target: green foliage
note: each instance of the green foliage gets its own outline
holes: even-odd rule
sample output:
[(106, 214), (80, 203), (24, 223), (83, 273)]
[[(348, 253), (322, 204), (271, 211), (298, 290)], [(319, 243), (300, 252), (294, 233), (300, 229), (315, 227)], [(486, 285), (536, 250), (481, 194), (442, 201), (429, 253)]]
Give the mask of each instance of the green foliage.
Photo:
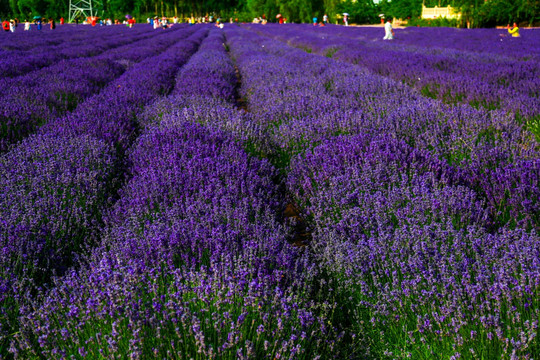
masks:
[(462, 13), (462, 18), (464, 23), (468, 23), (472, 27), (480, 27), (500, 25), (504, 25), (515, 22), (524, 25), (531, 26), (540, 22), (540, 2), (533, 0), (496, 0), (484, 2), (476, 0), (455, 0), (453, 6), (459, 9)]
[(534, 117), (536, 118), (532, 118), (528, 123), (527, 121), (527, 127), (535, 136), (538, 142), (540, 143), (540, 117)]
[[(536, 0), (494, 0), (490, 1), (468, 0), (424, 0), (424, 4), (429, 7), (453, 5), (463, 13), (462, 21), (458, 24), (457, 20), (420, 20), (423, 0), (382, 0), (376, 4), (371, 0), (171, 0), (103, 0), (103, 16), (119, 18), (128, 13), (141, 18), (149, 16), (177, 16), (181, 18), (209, 15), (225, 18), (237, 18), (241, 21), (250, 21), (255, 17), (265, 16), (270, 22), (275, 21), (275, 15), (280, 13), (291, 22), (311, 22), (314, 16), (322, 20), (324, 14), (329, 15), (329, 22), (334, 23), (344, 11), (350, 14), (350, 23), (363, 24), (379, 22), (378, 14), (382, 13), (395, 18), (408, 19), (413, 26), (469, 26), (473, 27), (503, 25), (514, 22), (528, 26), (540, 23), (540, 2)], [(24, 19), (37, 14), (53, 18), (67, 17), (69, 12), (69, 0), (0, 0), (0, 18), (17, 17)]]
[(422, 0), (394, 0), (389, 4), (391, 4), (388, 15), (392, 16), (393, 18), (404, 19), (418, 17), (421, 15), (422, 7)]
[(432, 27), (456, 27), (460, 24), (457, 19), (451, 19), (440, 17), (436, 19), (424, 19), (417, 17), (419, 18), (412, 18), (407, 22), (407, 26), (411, 26)]
[(344, 0), (346, 1), (339, 2), (337, 6), (338, 13), (343, 13), (345, 12), (350, 14), (349, 19), (349, 23), (365, 24), (378, 22), (378, 10), (372, 0), (358, 0), (354, 1), (350, 0)]
[(531, 26), (536, 23), (540, 22), (540, 2), (531, 0), (514, 1), (506, 0), (494, 0), (485, 3), (482, 7), (482, 22), (484, 26), (494, 26), (500, 24), (509, 24), (516, 22)]

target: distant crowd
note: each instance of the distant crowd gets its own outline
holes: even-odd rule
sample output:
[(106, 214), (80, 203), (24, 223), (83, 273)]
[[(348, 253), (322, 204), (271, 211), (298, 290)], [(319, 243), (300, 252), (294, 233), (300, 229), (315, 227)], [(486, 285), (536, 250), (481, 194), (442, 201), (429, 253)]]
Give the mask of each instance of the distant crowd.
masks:
[[(100, 25), (101, 26), (119, 25), (123, 24), (132, 27), (135, 22), (134, 18), (130, 17), (123, 21), (117, 19), (113, 20), (109, 18), (105, 19), (101, 19), (98, 17), (88, 17), (82, 21), (82, 24), (86, 24), (94, 26)], [(23, 23), (24, 25), (23, 30), (28, 31), (32, 29), (32, 26), (39, 30), (43, 29), (44, 25), (48, 25), (51, 30), (56, 29), (56, 21), (52, 18), (44, 18), (36, 15), (31, 21), (25, 19)], [(2, 24), (2, 29), (6, 32), (15, 32), (20, 24), (22, 25), (18, 18), (7, 20), (8, 19), (0, 20)], [(59, 21), (59, 25), (64, 25), (65, 21), (62, 16)], [(77, 17), (73, 21), (74, 25), (78, 25), (80, 21)]]
[[(135, 18), (130, 15), (126, 15), (126, 20), (112, 19), (110, 18), (102, 19), (98, 17), (88, 17), (82, 21), (82, 24), (96, 26), (126, 25), (131, 28), (136, 22)], [(207, 15), (196, 17), (192, 16), (184, 19), (184, 21), (191, 25), (198, 24), (212, 23), (216, 26), (222, 28), (226, 22), (233, 23), (239, 23), (238, 18), (223, 19), (219, 16)], [(24, 30), (29, 31), (34, 26), (38, 31), (43, 29), (44, 24), (48, 24), (50, 29), (53, 30), (56, 28), (56, 21), (51, 18), (44, 18), (36, 15), (31, 21), (24, 19)], [(155, 29), (162, 28), (166, 29), (183, 21), (176, 16), (171, 18), (154, 16), (154, 18), (148, 17), (145, 21)], [(21, 22), (16, 18), (2, 21), (2, 29), (8, 32), (15, 32)], [(269, 21), (264, 13), (262, 16), (253, 18), (252, 23), (265, 25)], [(322, 20), (319, 24), (316, 17), (313, 18), (313, 25), (326, 26), (329, 22), (329, 18), (325, 13)], [(276, 20), (279, 24), (286, 24), (288, 19), (277, 13)], [(343, 17), (343, 24), (348, 27), (348, 14), (345, 13)], [(78, 25), (81, 21), (78, 17), (72, 20), (74, 24)], [(64, 25), (64, 17), (59, 20), (60, 25)]]
[[(96, 26), (126, 25), (131, 28), (136, 22), (135, 18), (130, 15), (125, 15), (126, 19), (122, 21), (117, 19), (113, 20), (111, 18), (101, 19), (98, 17), (88, 17), (81, 23)], [(52, 30), (56, 29), (56, 21), (52, 18), (43, 18), (40, 16), (35, 16), (32, 21), (24, 20), (24, 31), (30, 31), (33, 24), (37, 30), (42, 30), (45, 23)], [(156, 16), (153, 18), (148, 17), (145, 21), (155, 29), (166, 29), (181, 21), (177, 16), (172, 17), (171, 21), (166, 17), (160, 17)], [(193, 16), (186, 18), (186, 22), (192, 25), (196, 24), (213, 23), (218, 27), (223, 28), (226, 21), (218, 17), (211, 15), (196, 17)], [(393, 40), (395, 35), (392, 25), (391, 18), (386, 18), (382, 17), (380, 22), (384, 25), (385, 33), (384, 40)], [(16, 18), (8, 20), (0, 20), (2, 24), (2, 29), (6, 32), (15, 32), (20, 24), (19, 19)], [(520, 37), (518, 25), (513, 22), (513, 26), (507, 25), (508, 34), (514, 37)], [(317, 17), (313, 17), (313, 26), (326, 26), (329, 22), (328, 14), (324, 14), (321, 22), (319, 22)], [(253, 18), (252, 23), (265, 25), (269, 21), (264, 13), (262, 16)], [(276, 19), (279, 24), (287, 24), (287, 19), (280, 14), (276, 14)], [(343, 13), (342, 21), (344, 26), (349, 26), (349, 14)], [(238, 23), (238, 18), (233, 19), (232, 17), (227, 21), (230, 23)], [(59, 25), (64, 25), (64, 19), (62, 16), (59, 21)], [(75, 17), (74, 24), (79, 25), (79, 19)]]
[[(49, 25), (50, 29), (53, 30), (56, 28), (56, 21), (53, 19), (44, 19), (41, 17), (35, 16), (32, 22), (28, 20), (24, 20), (24, 31), (30, 31), (32, 23), (38, 30), (42, 30), (44, 22)], [(2, 22), (2, 29), (6, 32), (15, 32), (20, 24), (18, 17), (14, 19), (0, 21)], [(64, 18), (60, 18), (60, 24), (63, 25), (64, 23)]]

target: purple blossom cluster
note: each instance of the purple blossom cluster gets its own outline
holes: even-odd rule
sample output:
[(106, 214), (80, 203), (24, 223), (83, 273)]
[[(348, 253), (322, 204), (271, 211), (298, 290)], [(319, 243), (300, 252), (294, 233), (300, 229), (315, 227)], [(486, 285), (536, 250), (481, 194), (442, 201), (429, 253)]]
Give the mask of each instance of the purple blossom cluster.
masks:
[[(522, 229), (500, 231), (492, 235), (486, 229), (487, 214), (474, 191), (466, 187), (445, 184), (431, 169), (432, 165), (405, 145), (385, 136), (380, 137), (352, 136), (333, 139), (318, 146), (310, 153), (294, 159), (289, 178), (289, 188), (296, 189), (298, 198), (305, 201), (305, 210), (313, 221), (314, 250), (336, 275), (342, 277), (343, 292), (353, 294), (350, 302), (357, 305), (354, 330), (378, 341), (371, 349), (383, 353), (390, 350), (394, 356), (418, 358), (424, 350), (433, 355), (443, 352), (451, 353), (483, 352), (488, 357), (507, 356), (530, 357), (537, 342), (538, 310), (535, 305), (540, 281), (540, 237), (534, 232), (528, 233)], [(405, 329), (396, 335), (393, 329)], [(430, 345), (430, 350), (425, 349), (422, 343)]]
[[(48, 251), (61, 253), (59, 243), (71, 250), (78, 241), (72, 237), (91, 240), (86, 232), (93, 228), (92, 224), (99, 220), (100, 211), (94, 211), (112, 194), (103, 187), (115, 186), (111, 179), (114, 166), (119, 167), (115, 162), (117, 142), (111, 142), (111, 136), (126, 141), (133, 138), (135, 129), (133, 121), (138, 110), (167, 90), (167, 76), (175, 73), (196, 49), (196, 43), (206, 34), (203, 30), (191, 35), (194, 41), (180, 41), (162, 54), (133, 67), (100, 93), (82, 103), (76, 110), (65, 117), (49, 123), (36, 135), (28, 138), (2, 157), (2, 181), (6, 196), (2, 197), (2, 248), (6, 251), (5, 263), (8, 269), (10, 263), (21, 264), (22, 258), (29, 263), (52, 260), (51, 264), (62, 265), (60, 261), (42, 253), (41, 246), (33, 246), (37, 237), (49, 247)], [(93, 150), (71, 149), (79, 141)], [(118, 127), (114, 134), (103, 130), (107, 126)], [(136, 90), (143, 85), (147, 86), (142, 94)], [(86, 130), (91, 120), (95, 131)], [(56, 215), (65, 221), (54, 221)], [(93, 200), (99, 195), (103, 201)], [(117, 105), (125, 101), (122, 109)], [(51, 209), (59, 209), (51, 214)], [(76, 159), (75, 155), (79, 156), (79, 164)], [(95, 105), (102, 103), (100, 109)], [(68, 210), (60, 211), (64, 206)]]

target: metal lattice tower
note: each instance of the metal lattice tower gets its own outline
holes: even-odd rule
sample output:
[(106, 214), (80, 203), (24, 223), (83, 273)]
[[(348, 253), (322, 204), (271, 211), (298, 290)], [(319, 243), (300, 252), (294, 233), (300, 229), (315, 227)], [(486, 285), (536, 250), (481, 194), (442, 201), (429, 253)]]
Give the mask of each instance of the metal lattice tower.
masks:
[(98, 0), (70, 0), (69, 13), (69, 22), (73, 22), (75, 18), (82, 15), (85, 18), (99, 16), (98, 12), (103, 11), (103, 5), (102, 1)]

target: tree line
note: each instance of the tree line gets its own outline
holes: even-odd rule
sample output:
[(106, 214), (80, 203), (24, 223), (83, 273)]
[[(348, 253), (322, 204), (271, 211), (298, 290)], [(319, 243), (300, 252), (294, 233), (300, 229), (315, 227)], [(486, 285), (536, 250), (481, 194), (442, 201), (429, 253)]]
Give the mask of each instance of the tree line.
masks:
[[(540, 23), (540, 0), (534, 0), (101, 0), (97, 10), (101, 17), (122, 18), (128, 13), (140, 18), (159, 16), (177, 16), (181, 18), (211, 15), (225, 19), (232, 18), (242, 22), (250, 21), (255, 17), (265, 16), (269, 21), (275, 21), (275, 15), (280, 14), (291, 22), (311, 22), (313, 17), (321, 19), (326, 13), (332, 23), (339, 22), (343, 13), (349, 13), (349, 23), (367, 24), (380, 22), (380, 14), (402, 19), (414, 20), (420, 18), (423, 2), (427, 7), (451, 5), (461, 11), (463, 19), (455, 24), (462, 27), (467, 23), (474, 27), (487, 27), (516, 22), (522, 25), (530, 26)], [(68, 18), (69, 10), (69, 0), (0, 0), (0, 18), (17, 17), (21, 19), (31, 18), (37, 15), (56, 18)]]

